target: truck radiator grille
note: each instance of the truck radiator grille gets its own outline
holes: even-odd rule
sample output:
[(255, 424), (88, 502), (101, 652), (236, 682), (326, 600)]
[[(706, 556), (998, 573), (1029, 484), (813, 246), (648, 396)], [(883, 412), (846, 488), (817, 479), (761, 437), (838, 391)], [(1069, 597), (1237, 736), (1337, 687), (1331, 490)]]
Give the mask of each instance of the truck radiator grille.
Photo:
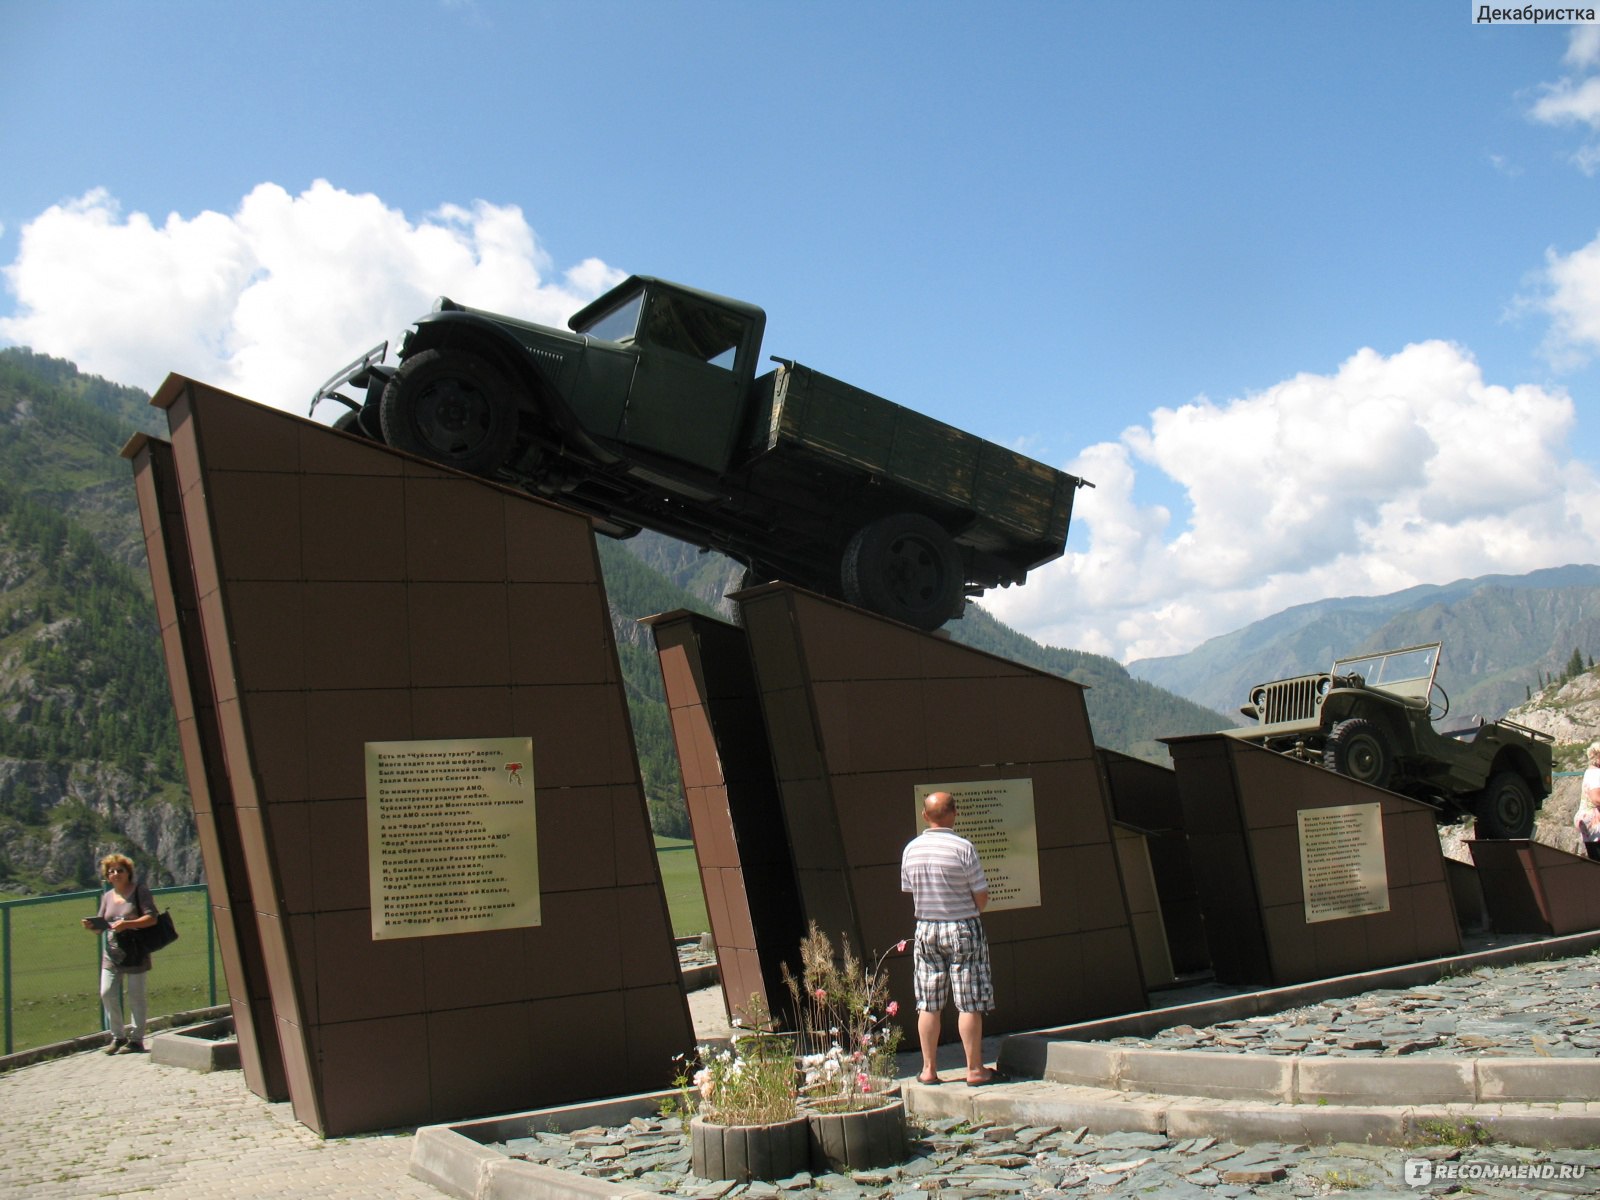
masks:
[(1267, 687), (1265, 701), (1262, 707), (1262, 722), (1270, 724), (1285, 721), (1300, 721), (1312, 718), (1316, 710), (1316, 696), (1319, 679), (1311, 678), (1281, 682)]

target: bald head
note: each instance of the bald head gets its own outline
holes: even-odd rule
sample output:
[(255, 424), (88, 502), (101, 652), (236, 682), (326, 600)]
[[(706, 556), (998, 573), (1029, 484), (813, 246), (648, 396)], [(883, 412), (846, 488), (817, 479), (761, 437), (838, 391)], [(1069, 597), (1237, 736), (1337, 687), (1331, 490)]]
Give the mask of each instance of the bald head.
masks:
[(928, 825), (938, 828), (949, 828), (954, 825), (957, 813), (955, 798), (949, 792), (933, 792), (924, 798), (923, 807), (923, 816)]

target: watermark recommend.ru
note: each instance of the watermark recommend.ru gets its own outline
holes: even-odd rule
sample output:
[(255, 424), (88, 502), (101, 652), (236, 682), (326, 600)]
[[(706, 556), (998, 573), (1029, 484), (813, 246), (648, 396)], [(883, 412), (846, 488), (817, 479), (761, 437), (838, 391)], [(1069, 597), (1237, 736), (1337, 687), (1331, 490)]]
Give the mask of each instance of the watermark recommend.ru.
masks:
[(1543, 1162), (1488, 1162), (1468, 1160), (1452, 1161), (1436, 1161), (1425, 1158), (1409, 1158), (1404, 1163), (1404, 1181), (1412, 1187), (1423, 1187), (1442, 1182), (1533, 1182), (1576, 1181), (1584, 1178), (1588, 1170), (1587, 1165)]

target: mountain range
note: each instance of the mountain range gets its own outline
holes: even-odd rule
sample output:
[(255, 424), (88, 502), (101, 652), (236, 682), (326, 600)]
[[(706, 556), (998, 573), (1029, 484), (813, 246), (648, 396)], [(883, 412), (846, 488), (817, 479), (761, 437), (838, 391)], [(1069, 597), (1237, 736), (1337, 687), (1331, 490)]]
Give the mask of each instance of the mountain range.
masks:
[(1439, 585), (1418, 586), (1383, 596), (1334, 598), (1296, 606), (1206, 642), (1184, 655), (1130, 661), (1128, 673), (1214, 710), (1232, 713), (1244, 702), (1254, 684), (1327, 669), (1337, 657), (1443, 641), (1438, 680), (1450, 698), (1452, 713), (1497, 718), (1527, 701), (1564, 670), (1575, 651), (1589, 657), (1600, 644), (1600, 565), (1569, 565), (1516, 576), (1490, 575)]

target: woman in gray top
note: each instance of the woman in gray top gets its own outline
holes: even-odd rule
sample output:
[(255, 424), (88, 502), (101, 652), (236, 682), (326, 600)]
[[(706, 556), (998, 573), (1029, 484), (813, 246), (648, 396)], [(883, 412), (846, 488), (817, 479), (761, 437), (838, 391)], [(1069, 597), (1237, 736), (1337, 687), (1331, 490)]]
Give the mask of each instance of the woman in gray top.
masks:
[[(85, 929), (107, 931), (107, 947), (102, 956), (100, 995), (113, 1040), (106, 1050), (108, 1054), (144, 1052), (143, 1036), (147, 1015), (146, 977), (150, 967), (150, 955), (131, 956), (120, 964), (112, 961), (118, 935), (124, 931), (149, 927), (157, 923), (158, 911), (148, 885), (135, 879), (132, 861), (125, 855), (112, 853), (100, 861), (101, 875), (110, 886), (102, 895), (97, 917), (83, 919)], [(125, 1025), (118, 991), (125, 981), (131, 1025)]]

